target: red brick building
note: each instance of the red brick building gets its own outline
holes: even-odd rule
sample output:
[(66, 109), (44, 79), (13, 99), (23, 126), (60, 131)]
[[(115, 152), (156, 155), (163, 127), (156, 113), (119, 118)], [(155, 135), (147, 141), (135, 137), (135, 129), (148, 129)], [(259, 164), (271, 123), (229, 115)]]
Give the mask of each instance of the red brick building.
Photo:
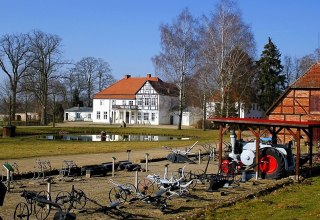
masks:
[[(320, 62), (310, 67), (310, 69), (294, 82), (273, 104), (269, 109), (266, 114), (270, 120), (298, 121), (320, 121)], [(320, 138), (320, 129), (314, 129), (314, 138), (313, 143), (317, 145)], [(286, 143), (290, 139), (290, 135), (286, 136), (286, 133), (284, 133)]]

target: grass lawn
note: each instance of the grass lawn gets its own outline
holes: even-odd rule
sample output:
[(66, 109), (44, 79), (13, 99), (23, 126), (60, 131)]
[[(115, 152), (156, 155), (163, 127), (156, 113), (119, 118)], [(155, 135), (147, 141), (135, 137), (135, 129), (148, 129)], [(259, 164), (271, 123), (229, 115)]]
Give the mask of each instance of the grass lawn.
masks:
[[(200, 143), (210, 143), (217, 142), (218, 138), (218, 130), (211, 130), (203, 131), (200, 129), (186, 129), (180, 130), (172, 129), (136, 127), (128, 127), (124, 128), (114, 127), (58, 127), (54, 128), (50, 127), (25, 127), (21, 126), (16, 129), (17, 136), (13, 138), (0, 138), (0, 159), (14, 159), (32, 157), (75, 154), (100, 153), (104, 153), (138, 149), (158, 148), (162, 146), (179, 147), (190, 146), (197, 141)], [(101, 131), (107, 131), (108, 133), (119, 134), (162, 135), (163, 136), (186, 137), (191, 137), (190, 140), (148, 142), (83, 142), (77, 141), (41, 140), (36, 137), (40, 134), (57, 134), (60, 132), (67, 133), (90, 134), (100, 134)]]
[(196, 219), (219, 219), (245, 220), (268, 219), (284, 220), (286, 219), (290, 220), (297, 219), (320, 219), (320, 194), (319, 190), (320, 186), (320, 177), (318, 176), (306, 180), (300, 184), (296, 184), (290, 185), (275, 191), (267, 195), (246, 201), (240, 202), (233, 206), (214, 210), (216, 211), (209, 210), (205, 213), (205, 217)]
[[(173, 129), (134, 127), (121, 128), (115, 127), (60, 127), (56, 128), (48, 127), (17, 127), (17, 136), (13, 138), (0, 138), (0, 159), (9, 159), (57, 155), (97, 153), (104, 153), (138, 149), (158, 148), (162, 146), (181, 147), (192, 145), (196, 141), (203, 143), (218, 143), (218, 130), (212, 130), (203, 131), (199, 129), (187, 129), (179, 130)], [(200, 211), (196, 219), (228, 219), (233, 220), (278, 219), (320, 219), (320, 176), (307, 179), (302, 184), (294, 184), (277, 190), (268, 195), (259, 197), (246, 201), (240, 202), (233, 206), (214, 210), (209, 208), (205, 211)], [(73, 133), (86, 134), (100, 134), (101, 131), (108, 131), (108, 133), (125, 134), (162, 135), (181, 137), (192, 137), (192, 140), (148, 142), (88, 142), (66, 141), (50, 141), (37, 139), (36, 135), (43, 134)], [(227, 141), (229, 135), (224, 135)]]

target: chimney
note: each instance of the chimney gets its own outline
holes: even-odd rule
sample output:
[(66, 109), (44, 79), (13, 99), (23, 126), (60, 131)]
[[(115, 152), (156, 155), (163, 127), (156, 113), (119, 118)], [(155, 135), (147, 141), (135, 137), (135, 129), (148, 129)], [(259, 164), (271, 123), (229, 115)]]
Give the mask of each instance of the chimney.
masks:
[(131, 75), (126, 75), (125, 74), (124, 79), (127, 79), (131, 77)]
[(151, 74), (147, 74), (147, 78), (151, 78)]

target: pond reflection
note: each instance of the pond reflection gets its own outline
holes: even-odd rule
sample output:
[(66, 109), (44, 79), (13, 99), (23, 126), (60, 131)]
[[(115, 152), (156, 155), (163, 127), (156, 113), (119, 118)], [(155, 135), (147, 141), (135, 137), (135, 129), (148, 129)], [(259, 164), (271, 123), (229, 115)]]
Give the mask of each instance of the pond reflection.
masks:
[(191, 138), (182, 138), (167, 136), (144, 135), (126, 135), (106, 134), (105, 136), (97, 135), (81, 135), (66, 134), (62, 135), (43, 135), (39, 137), (40, 139), (53, 140), (77, 141), (158, 141), (179, 140), (188, 140)]

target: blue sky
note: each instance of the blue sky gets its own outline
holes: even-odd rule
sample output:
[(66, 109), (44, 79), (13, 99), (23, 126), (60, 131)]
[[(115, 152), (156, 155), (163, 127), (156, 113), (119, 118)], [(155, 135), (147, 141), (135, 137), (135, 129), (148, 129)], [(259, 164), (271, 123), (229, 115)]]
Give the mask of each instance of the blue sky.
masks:
[[(34, 29), (38, 29), (47, 33), (56, 34), (62, 38), (64, 57), (69, 60), (78, 61), (84, 57), (92, 56), (98, 58), (102, 58), (110, 64), (112, 72), (116, 79), (120, 79), (123, 75), (128, 74), (135, 76), (144, 76), (148, 73), (154, 74), (154, 68), (150, 58), (160, 52), (160, 38), (159, 25), (165, 23), (171, 23), (184, 8), (188, 7), (190, 12), (196, 17), (209, 14), (214, 10), (217, 0), (90, 0), (0, 0), (1, 5), (0, 22), (0, 35), (15, 33), (26, 33)], [(282, 54), (300, 57), (311, 53), (319, 46), (320, 20), (320, 0), (237, 0), (238, 5), (242, 13), (244, 22), (250, 25), (254, 34), (257, 47), (257, 57), (259, 57), (269, 35)]]

